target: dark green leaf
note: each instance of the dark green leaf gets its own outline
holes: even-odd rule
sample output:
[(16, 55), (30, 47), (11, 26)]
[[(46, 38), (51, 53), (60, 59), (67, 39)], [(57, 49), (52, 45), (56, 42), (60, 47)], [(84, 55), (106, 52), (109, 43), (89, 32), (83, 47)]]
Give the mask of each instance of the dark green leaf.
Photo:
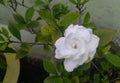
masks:
[(109, 70), (110, 66), (109, 63), (105, 62), (101, 62), (100, 64), (103, 70), (105, 71)]
[(77, 20), (81, 15), (79, 13), (75, 12), (70, 12), (66, 14), (63, 18), (61, 22), (61, 25), (65, 27), (66, 28), (71, 24), (72, 24), (77, 21)]
[(19, 30), (17, 29), (13, 23), (9, 23), (8, 28), (9, 30), (12, 34), (14, 36), (19, 40), (21, 40), (21, 35)]
[(5, 5), (4, 0), (0, 0), (0, 4)]
[(85, 15), (83, 23), (88, 23), (90, 20), (90, 14), (89, 13), (85, 13), (87, 14)]
[(0, 52), (7, 53), (16, 53), (16, 52), (13, 48), (9, 47), (5, 47), (7, 48), (3, 51)]
[(63, 15), (67, 13), (68, 11), (67, 6), (66, 8), (63, 4), (59, 3), (57, 4), (55, 4), (52, 9), (53, 9), (53, 15), (58, 19)]
[(2, 35), (0, 35), (0, 41), (4, 41), (4, 37), (3, 39)]
[(26, 25), (24, 24), (15, 24), (15, 27), (19, 30), (25, 29), (26, 27)]
[(72, 83), (70, 79), (64, 77), (63, 79), (63, 83)]
[(28, 23), (29, 20), (30, 22), (34, 14), (34, 9), (35, 8), (31, 7), (29, 8), (28, 8), (25, 14), (25, 18)]
[(44, 83), (63, 83), (63, 79), (61, 77), (53, 76), (51, 77), (47, 77), (44, 81)]
[(46, 10), (42, 10), (38, 11), (39, 14), (42, 19), (46, 21), (46, 22), (54, 27), (58, 26), (57, 25), (56, 20), (52, 14), (51, 15), (50, 11)]
[(37, 21), (32, 21), (27, 25), (31, 28), (35, 28), (39, 26), (39, 22)]
[(3, 42), (4, 43), (0, 43), (0, 51), (4, 51), (7, 47), (8, 44)]
[(100, 29), (97, 28), (94, 32), (99, 38), (100, 36), (100, 42), (99, 46), (104, 46), (109, 43), (112, 39), (116, 32), (116, 30), (110, 29), (105, 29), (101, 28), (103, 29), (98, 28)]
[(22, 43), (20, 47), (21, 47), (21, 49), (25, 51), (30, 52), (31, 50), (32, 45), (27, 43)]
[(0, 68), (5, 68), (6, 67), (6, 63), (5, 58), (4, 60), (0, 54)]
[(43, 66), (46, 72), (47, 72), (51, 74), (56, 74), (57, 72), (55, 66), (50, 60), (44, 59), (43, 62)]
[(44, 50), (49, 53), (51, 52), (51, 50), (50, 46), (46, 45), (44, 45)]
[(110, 54), (106, 54), (105, 57), (108, 61), (116, 67), (119, 67), (120, 69), (120, 57), (116, 55)]
[(94, 83), (100, 83), (100, 78), (99, 74), (94, 74)]
[(8, 34), (7, 28), (6, 30), (3, 26), (2, 29), (2, 31), (1, 31), (4, 36), (8, 38), (9, 36), (9, 32)]
[(21, 49), (19, 50), (18, 51), (16, 55), (17, 59), (21, 59), (26, 56), (27, 56), (28, 52)]
[(74, 76), (72, 79), (72, 82), (75, 83), (80, 83), (79, 78), (78, 76)]
[(16, 22), (20, 24), (25, 24), (24, 18), (19, 14), (13, 14), (13, 16)]

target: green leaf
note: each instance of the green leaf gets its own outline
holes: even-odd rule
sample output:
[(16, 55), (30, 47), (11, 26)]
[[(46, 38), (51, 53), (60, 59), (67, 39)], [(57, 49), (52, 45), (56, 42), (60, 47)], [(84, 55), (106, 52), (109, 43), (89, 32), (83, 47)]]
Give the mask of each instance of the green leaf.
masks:
[(30, 22), (34, 14), (34, 9), (35, 8), (31, 7), (29, 8), (28, 8), (25, 14), (25, 18), (28, 23), (29, 20)]
[(15, 24), (15, 27), (19, 30), (25, 29), (26, 28), (26, 24)]
[(72, 79), (73, 83), (81, 83), (79, 81), (79, 77), (78, 76), (74, 76)]
[(12, 34), (14, 36), (19, 40), (21, 40), (21, 35), (19, 30), (17, 29), (13, 23), (9, 23), (8, 28), (9, 30)]
[(100, 64), (103, 70), (105, 71), (109, 70), (110, 66), (109, 63), (105, 62), (101, 62)]
[(63, 79), (63, 83), (72, 83), (70, 79), (64, 77)]
[(43, 62), (43, 66), (46, 72), (47, 72), (51, 74), (56, 74), (57, 72), (55, 66), (50, 60), (44, 59)]
[(100, 29), (97, 28), (94, 32), (99, 38), (100, 36), (100, 42), (99, 46), (104, 46), (109, 43), (112, 39), (116, 32), (116, 30), (111, 29), (107, 29), (103, 28), (105, 29), (101, 28), (102, 29), (98, 28)]
[(52, 31), (51, 27), (50, 27), (47, 25), (46, 25), (42, 27), (40, 32), (36, 35), (36, 37), (35, 41), (38, 42), (48, 42), (46, 43), (51, 42), (52, 38), (51, 37)]
[(51, 76), (53, 77), (47, 77), (44, 81), (44, 83), (63, 83), (63, 79), (61, 77), (55, 76)]
[(63, 18), (61, 22), (61, 25), (66, 28), (71, 24), (72, 24), (77, 21), (77, 20), (81, 15), (79, 13), (75, 12), (70, 12), (66, 14)]
[(4, 36), (8, 38), (9, 36), (9, 32), (8, 34), (7, 28), (6, 30), (3, 26), (1, 31)]
[(84, 18), (83, 24), (86, 23), (88, 23), (90, 20), (90, 14), (88, 13), (87, 12)]
[(37, 28), (39, 26), (39, 22), (35, 20), (36, 21), (32, 21), (27, 25), (31, 28)]
[(17, 51), (19, 52), (16, 53), (16, 57), (17, 59), (21, 59), (26, 56), (27, 56), (28, 52), (21, 49)]
[(20, 47), (21, 47), (21, 49), (25, 51), (30, 52), (31, 50), (32, 45), (27, 43), (22, 43)]
[(4, 51), (7, 47), (8, 44), (3, 42), (4, 43), (0, 43), (0, 51)]
[(50, 11), (46, 10), (42, 10), (38, 11), (39, 14), (42, 19), (46, 21), (46, 22), (54, 27), (58, 26), (57, 25), (56, 20), (52, 14), (51, 15)]
[(4, 0), (0, 0), (0, 4), (5, 5)]
[(13, 16), (16, 22), (20, 24), (25, 24), (24, 18), (19, 14), (13, 14)]
[(0, 55), (0, 68), (5, 68), (6, 67), (6, 63), (5, 59), (3, 59)]
[(75, 0), (69, 0), (71, 3), (76, 4), (77, 4), (77, 1)]
[(35, 6), (44, 6), (46, 4), (41, 0), (35, 0), (34, 4), (35, 2)]
[(44, 50), (49, 53), (51, 52), (51, 50), (50, 46), (46, 45), (44, 45)]
[(116, 67), (119, 67), (120, 69), (120, 57), (116, 55), (112, 54), (106, 54), (105, 57), (110, 63)]
[(56, 16), (54, 17), (58, 19), (62, 16), (68, 12), (68, 11), (67, 7), (60, 3), (56, 4), (55, 4), (52, 9), (53, 9), (53, 15)]
[(3, 43), (4, 39), (2, 36), (3, 35), (0, 35), (0, 43), (2, 41)]
[(99, 74), (94, 74), (94, 83), (100, 83), (100, 78)]

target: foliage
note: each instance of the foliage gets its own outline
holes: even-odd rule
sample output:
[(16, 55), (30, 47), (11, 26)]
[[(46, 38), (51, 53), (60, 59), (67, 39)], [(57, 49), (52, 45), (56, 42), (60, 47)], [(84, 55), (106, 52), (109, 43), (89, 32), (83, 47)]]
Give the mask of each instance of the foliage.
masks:
[[(61, 3), (57, 3), (55, 4), (51, 7), (50, 5), (53, 0), (34, 0), (34, 4), (30, 7), (26, 6), (23, 2), (20, 3), (16, 1), (15, 3), (11, 0), (7, 0), (7, 2), (4, 2), (4, 0), (1, 0), (0, 3), (7, 7), (13, 8), (14, 12), (13, 17), (15, 21), (14, 22), (10, 21), (8, 25), (8, 29), (7, 29), (3, 27), (0, 28), (0, 52), (5, 53), (16, 53), (16, 58), (19, 59), (23, 58), (28, 55), (31, 51), (32, 50), (32, 46), (37, 45), (43, 45), (45, 51), (48, 52), (54, 52), (55, 47), (54, 46), (55, 41), (64, 34), (64, 30), (71, 24), (75, 24), (80, 20), (78, 24), (87, 27), (92, 27), (94, 31), (93, 32), (100, 37), (100, 44), (97, 50), (94, 60), (93, 60), (89, 63), (84, 64), (75, 69), (73, 72), (69, 73), (64, 69), (62, 60), (55, 60), (53, 55), (52, 57), (51, 55), (51, 59), (44, 59), (43, 62), (43, 66), (46, 72), (47, 72), (51, 75), (44, 80), (44, 83), (95, 83), (106, 83), (118, 81), (116, 78), (120, 79), (119, 77), (120, 75), (120, 54), (118, 53), (114, 53), (114, 54), (110, 51), (111, 47), (109, 43), (112, 39), (115, 34), (116, 31), (111, 29), (99, 28), (94, 28), (95, 26), (94, 22), (91, 22), (91, 17), (89, 12), (84, 12), (85, 10), (85, 4), (86, 4), (91, 0), (69, 0), (68, 2), (73, 4), (76, 8), (76, 10), (71, 10), (65, 5)], [(26, 30), (32, 34), (35, 34), (35, 38), (34, 42), (24, 42), (24, 40), (22, 40), (21, 34), (21, 30)], [(20, 5), (26, 8), (25, 15), (21, 15), (21, 14), (17, 12), (17, 6)], [(18, 50), (14, 50), (10, 47), (8, 46), (12, 43), (20, 43), (20, 47)], [(0, 57), (0, 67), (3, 68), (5, 64), (4, 64), (2, 59)], [(11, 37), (13, 36), (18, 40), (16, 41), (12, 40)], [(39, 31), (36, 31), (37, 28), (39, 28)]]

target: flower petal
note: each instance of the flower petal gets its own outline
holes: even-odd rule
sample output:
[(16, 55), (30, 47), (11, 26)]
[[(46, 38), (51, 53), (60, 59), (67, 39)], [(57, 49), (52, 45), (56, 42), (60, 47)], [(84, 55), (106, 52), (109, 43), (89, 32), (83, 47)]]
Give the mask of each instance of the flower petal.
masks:
[(97, 47), (99, 43), (99, 38), (95, 35), (92, 34), (91, 37), (91, 39), (89, 43), (88, 44), (88, 50), (89, 52), (94, 51)]
[(64, 65), (65, 69), (69, 72), (71, 72), (80, 65), (77, 64), (80, 62), (76, 60), (66, 59), (65, 58)]
[(62, 37), (58, 39), (55, 43), (56, 48), (62, 47), (60, 46), (63, 45), (65, 38), (66, 37)]

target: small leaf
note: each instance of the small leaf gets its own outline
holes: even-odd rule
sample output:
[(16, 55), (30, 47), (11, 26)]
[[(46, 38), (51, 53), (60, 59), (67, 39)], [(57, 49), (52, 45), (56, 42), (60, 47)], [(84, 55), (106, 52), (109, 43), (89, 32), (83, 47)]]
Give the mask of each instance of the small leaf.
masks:
[(31, 49), (32, 45), (27, 43), (22, 43), (20, 47), (21, 47), (21, 49), (28, 52), (32, 50)]
[(74, 76), (72, 79), (73, 83), (81, 83), (79, 81), (79, 77), (78, 76)]
[(46, 22), (54, 27), (58, 26), (57, 25), (56, 20), (52, 14), (51, 15), (50, 11), (46, 10), (42, 10), (38, 11), (39, 14), (42, 19), (46, 21)]
[(0, 51), (4, 51), (7, 47), (8, 44), (6, 43), (0, 43)]
[(108, 61), (116, 67), (119, 67), (120, 69), (120, 57), (116, 55), (110, 54), (106, 54), (105, 57)]
[(35, 5), (36, 6), (44, 6), (46, 4), (41, 0), (34, 0), (35, 2), (34, 1)]
[(3, 42), (4, 40), (3, 36), (1, 34), (0, 36), (0, 42)]
[(55, 66), (50, 60), (44, 59), (43, 62), (43, 66), (46, 72), (47, 72), (51, 74), (56, 74), (57, 72)]
[(67, 7), (60, 3), (56, 4), (55, 4), (52, 9), (53, 9), (53, 15), (56, 16), (54, 17), (58, 19), (62, 16), (68, 12), (68, 11)]
[(52, 38), (51, 37), (52, 31), (51, 27), (50, 27), (47, 25), (46, 25), (42, 27), (40, 32), (36, 35), (36, 40), (34, 41), (39, 42), (48, 42), (46, 43), (51, 42)]
[(98, 28), (100, 29), (97, 28), (94, 32), (99, 38), (100, 36), (100, 42), (99, 46), (104, 46), (109, 43), (112, 39), (116, 32), (116, 30), (111, 29), (107, 29), (103, 28), (105, 29), (101, 28), (103, 29)]
[(14, 36), (19, 40), (21, 40), (21, 35), (19, 30), (17, 29), (13, 23), (9, 23), (8, 28), (9, 30), (12, 34)]
[(39, 26), (39, 22), (37, 21), (32, 21), (27, 25), (31, 28), (37, 28)]
[(86, 23), (88, 23), (90, 20), (90, 14), (88, 13), (87, 12), (84, 18), (83, 24)]
[(30, 22), (34, 14), (34, 9), (35, 8), (31, 7), (29, 8), (28, 8), (25, 14), (25, 18), (28, 23), (29, 20)]
[(17, 23), (21, 24), (25, 24), (24, 18), (19, 14), (13, 14), (13, 16), (15, 20), (16, 22), (17, 20)]
[(26, 56), (27, 56), (28, 52), (21, 49), (17, 51), (19, 52), (16, 53), (16, 57), (17, 59), (21, 59)]
[(75, 12), (70, 12), (66, 14), (63, 18), (61, 22), (61, 25), (65, 27), (66, 28), (71, 24), (72, 24), (77, 21), (77, 20), (81, 15), (79, 13)]
[(7, 28), (6, 30), (3, 26), (2, 29), (2, 31), (1, 31), (4, 36), (8, 38), (9, 36), (9, 32), (8, 34)]
[(63, 83), (63, 79), (61, 77), (53, 76), (51, 77), (47, 77), (44, 81), (44, 83)]
[(63, 79), (63, 83), (72, 83), (70, 79), (64, 77)]

